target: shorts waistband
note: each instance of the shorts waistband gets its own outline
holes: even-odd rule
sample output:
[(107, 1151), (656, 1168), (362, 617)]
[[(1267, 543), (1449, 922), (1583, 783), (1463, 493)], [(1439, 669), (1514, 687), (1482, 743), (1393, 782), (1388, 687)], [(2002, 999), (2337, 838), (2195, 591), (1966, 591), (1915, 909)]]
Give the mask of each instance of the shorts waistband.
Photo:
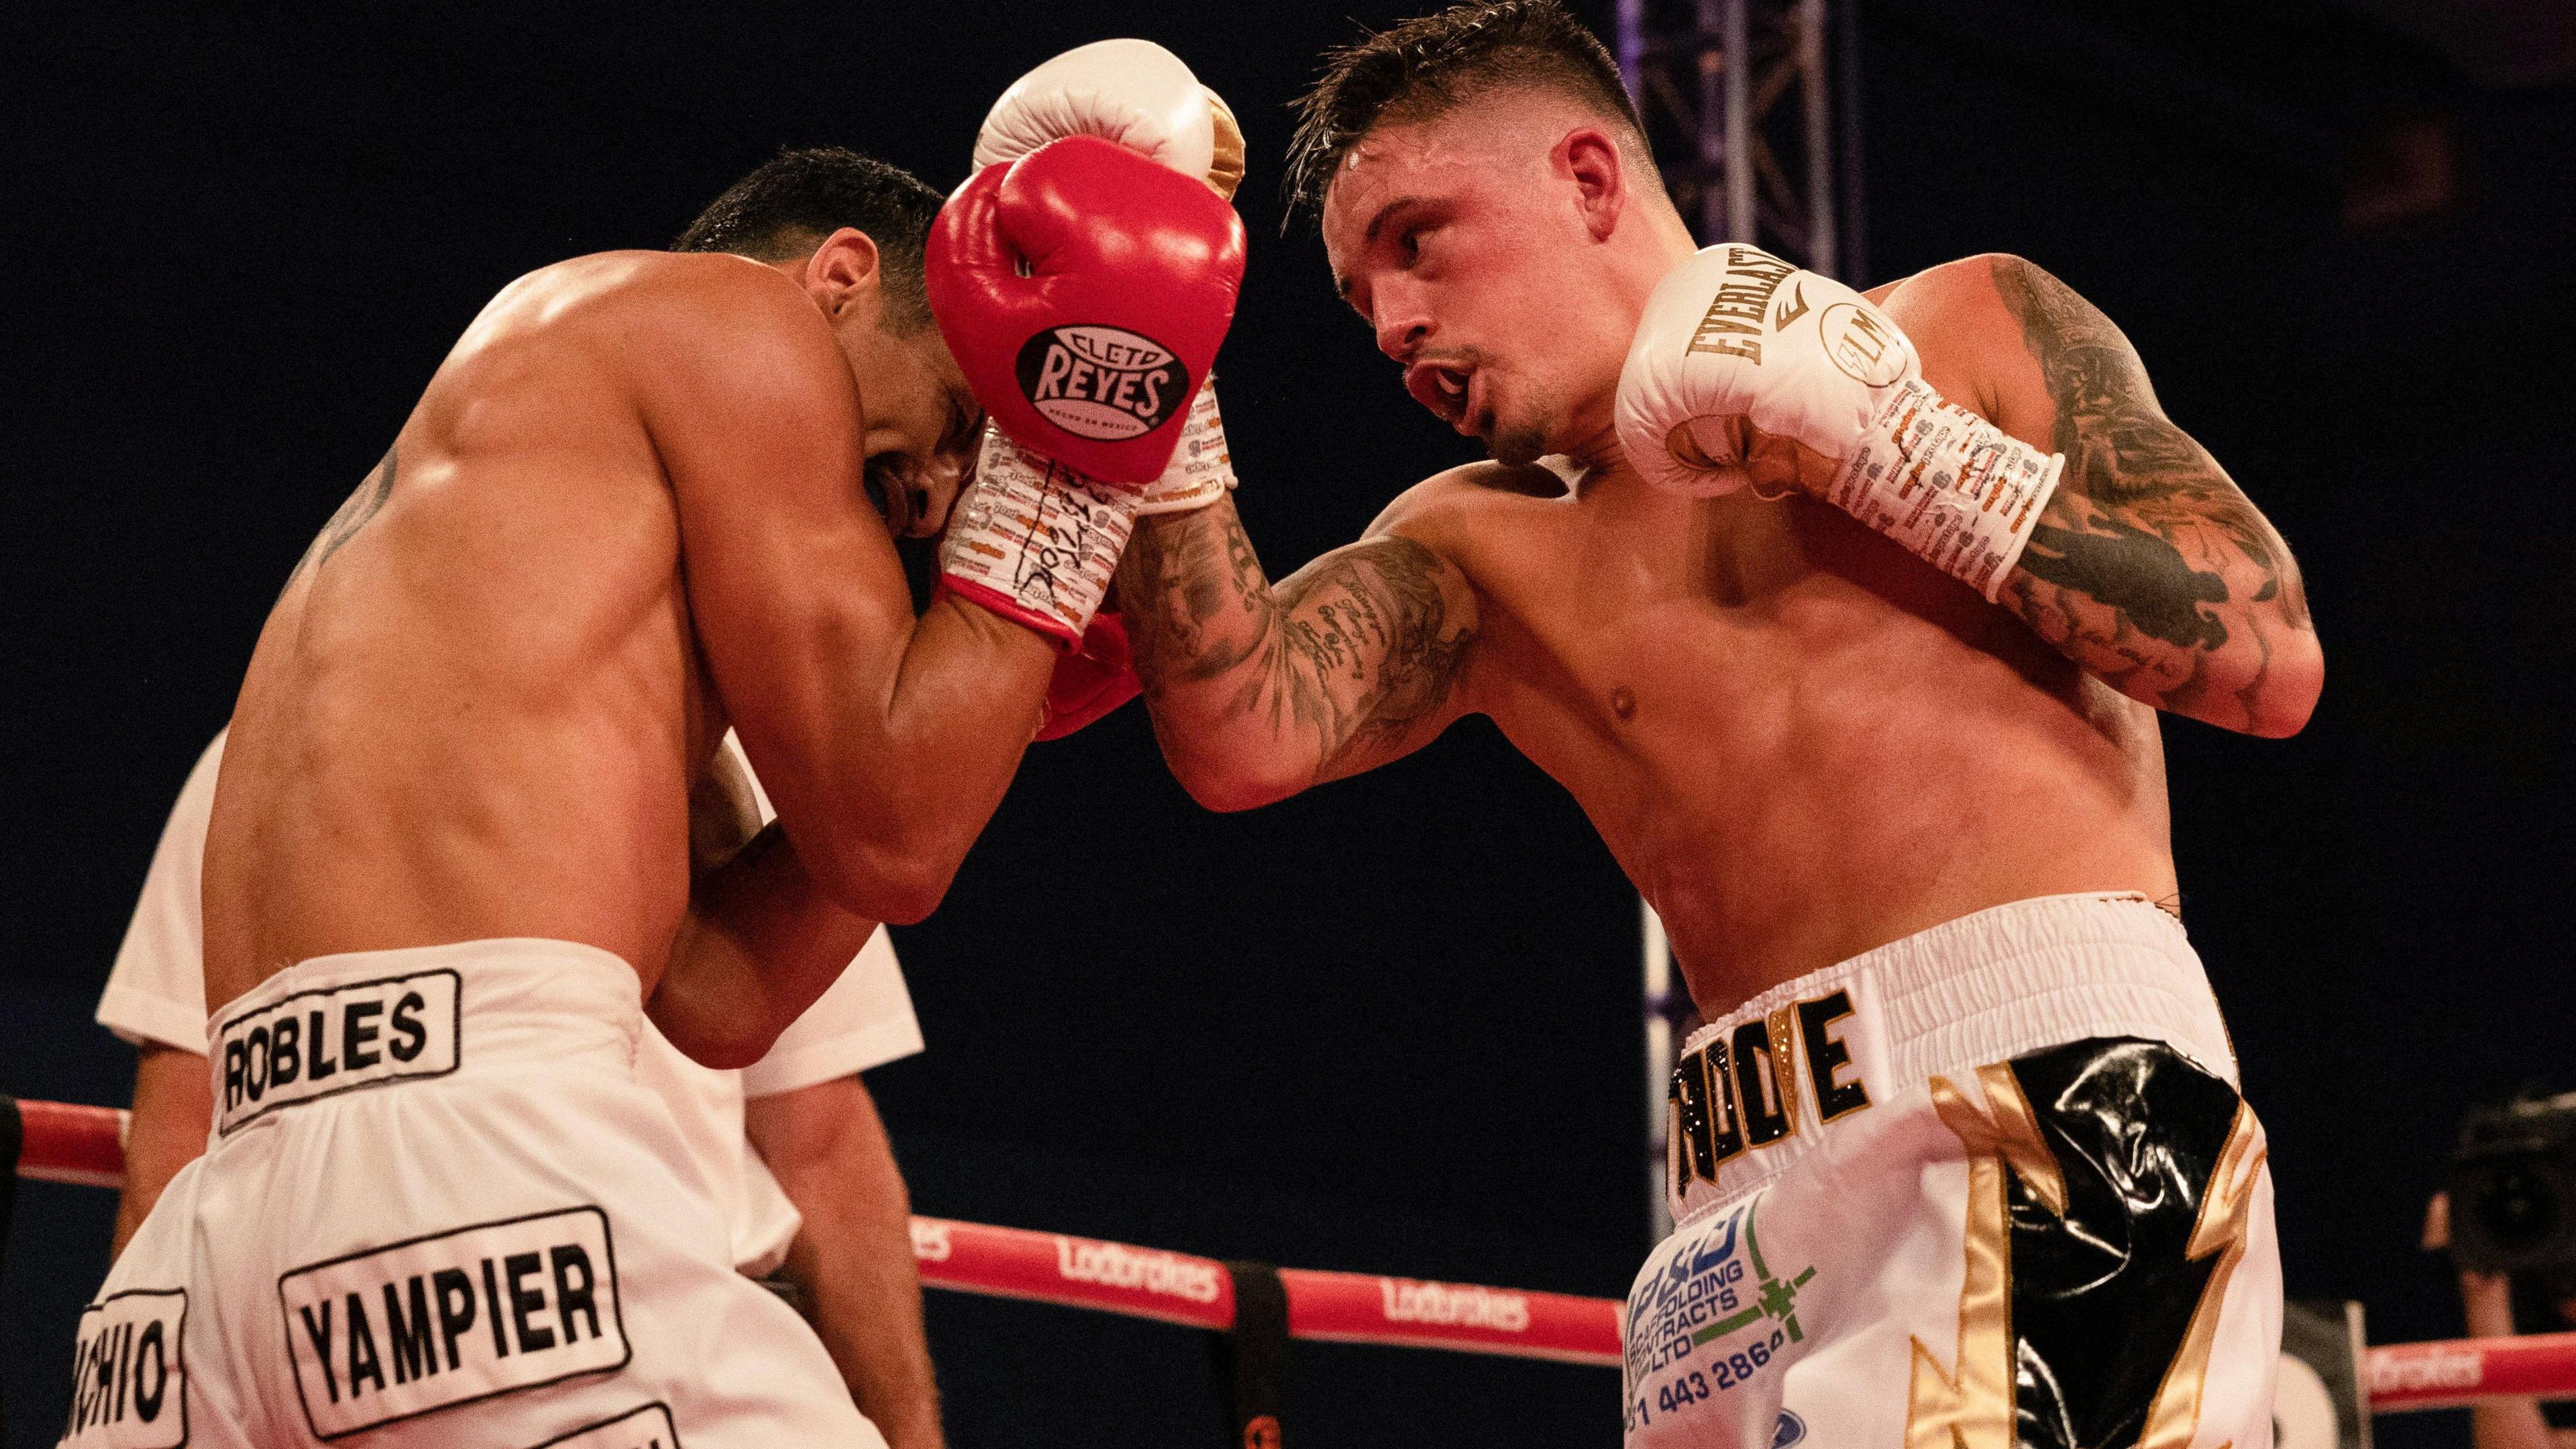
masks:
[(277, 1109), (364, 1088), (526, 1064), (631, 1070), (642, 1018), (639, 976), (622, 958), (596, 947), (554, 939), (504, 938), (321, 956), (287, 967), (228, 1005), (208, 1035), (217, 1139)]
[(2239, 1079), (2233, 1051), (2208, 978), (2180, 923), (2142, 896), (2085, 894), (2022, 900), (1957, 918), (1770, 989), (1689, 1036), (1678, 1054), (1667, 1109), (1667, 1193), (1677, 1221), (1734, 1199), (1772, 1180), (1820, 1146), (1839, 1118), (1920, 1087), (1935, 1075), (1953, 1075), (2075, 1039), (2127, 1036), (2167, 1042), (2233, 1086)]

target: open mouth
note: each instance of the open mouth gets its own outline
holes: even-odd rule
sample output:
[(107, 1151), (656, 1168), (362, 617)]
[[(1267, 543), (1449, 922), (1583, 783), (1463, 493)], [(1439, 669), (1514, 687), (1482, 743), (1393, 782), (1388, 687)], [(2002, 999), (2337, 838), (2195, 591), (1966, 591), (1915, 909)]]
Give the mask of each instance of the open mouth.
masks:
[(1408, 392), (1417, 402), (1463, 433), (1471, 431), (1467, 425), (1472, 411), (1471, 394), (1475, 376), (1473, 368), (1431, 362), (1419, 362), (1408, 368), (1405, 381)]

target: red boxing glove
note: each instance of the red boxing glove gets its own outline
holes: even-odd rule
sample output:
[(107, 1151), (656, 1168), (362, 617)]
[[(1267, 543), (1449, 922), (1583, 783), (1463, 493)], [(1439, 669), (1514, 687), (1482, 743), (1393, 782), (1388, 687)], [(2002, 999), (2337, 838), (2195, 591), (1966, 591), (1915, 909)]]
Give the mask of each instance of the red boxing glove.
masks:
[(959, 188), (941, 210), (926, 247), (925, 278), (933, 315), (975, 394), (1001, 430), (1021, 445), (1104, 482), (1141, 485), (1159, 477), (1172, 455), (1191, 402), (1205, 380), (1234, 313), (1246, 257), (1241, 219), (1205, 185), (1107, 140), (1075, 135), (1044, 146), (1015, 162), (987, 167)]
[(1130, 643), (1120, 614), (1105, 609), (1094, 616), (1079, 645), (1062, 655), (1053, 672), (1045, 701), (1043, 720), (1035, 738), (1042, 741), (1065, 737), (1112, 712), (1141, 692), (1141, 682), (1133, 669)]

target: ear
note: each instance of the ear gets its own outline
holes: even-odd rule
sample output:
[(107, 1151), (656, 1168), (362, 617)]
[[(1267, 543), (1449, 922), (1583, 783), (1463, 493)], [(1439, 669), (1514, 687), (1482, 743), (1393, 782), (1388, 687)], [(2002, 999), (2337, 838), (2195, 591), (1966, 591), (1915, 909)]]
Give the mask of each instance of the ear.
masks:
[(1584, 127), (1570, 132), (1560, 140), (1550, 156), (1553, 167), (1575, 184), (1579, 212), (1594, 241), (1606, 240), (1615, 229), (1626, 205), (1623, 161), (1615, 141), (1600, 128)]
[(808, 289), (836, 320), (851, 306), (880, 304), (881, 257), (873, 239), (859, 229), (843, 227), (826, 237), (807, 261), (804, 280)]

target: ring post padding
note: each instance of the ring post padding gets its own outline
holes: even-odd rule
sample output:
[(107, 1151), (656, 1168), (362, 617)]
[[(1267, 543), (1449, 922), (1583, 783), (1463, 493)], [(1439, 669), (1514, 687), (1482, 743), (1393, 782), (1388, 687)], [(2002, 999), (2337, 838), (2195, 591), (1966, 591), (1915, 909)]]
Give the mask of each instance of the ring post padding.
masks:
[(1263, 1262), (1229, 1260), (1224, 1265), (1233, 1287), (1234, 1321), (1230, 1330), (1213, 1334), (1210, 1338), (1221, 1390), (1227, 1407), (1231, 1449), (1280, 1449), (1289, 1338), (1288, 1294), (1278, 1269)]

